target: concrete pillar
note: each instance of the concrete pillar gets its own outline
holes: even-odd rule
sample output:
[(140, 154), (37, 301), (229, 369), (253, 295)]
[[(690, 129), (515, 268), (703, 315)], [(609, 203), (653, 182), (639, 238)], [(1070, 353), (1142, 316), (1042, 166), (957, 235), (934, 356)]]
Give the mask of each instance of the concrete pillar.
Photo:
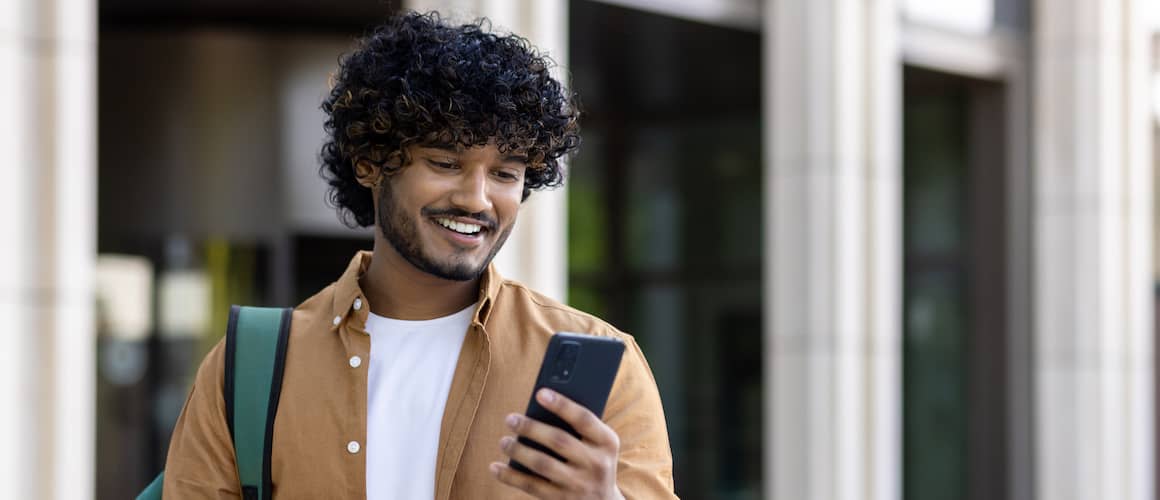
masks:
[(1153, 494), (1153, 342), (1150, 213), (1152, 195), (1147, 86), (1148, 50), (1144, 11), (1150, 0), (1037, 0), (1034, 5), (1033, 76), (1034, 184), (1033, 221), (1035, 234), (1033, 279), (1035, 408), (1035, 497), (1043, 500), (1098, 499), (1152, 500)]
[(91, 0), (17, 0), (0, 2), (0, 116), (0, 176), (0, 314), (0, 454), (0, 498), (40, 498), (81, 499), (93, 497), (95, 355), (93, 285), (95, 262), (95, 122), (96, 2)]
[[(516, 226), (507, 243), (495, 259), (501, 273), (506, 277), (518, 280), (538, 291), (558, 300), (565, 300), (567, 293), (567, 205), (566, 189), (559, 189), (535, 193), (524, 203)], [(410, 0), (404, 3), (406, 8), (422, 12), (434, 10), (456, 21), (467, 22), (481, 16), (488, 18), (496, 31), (514, 33), (526, 38), (559, 65), (553, 74), (567, 85), (568, 81), (565, 70), (568, 60), (568, 13), (566, 0)]]
[(766, 387), (765, 498), (813, 500), (845, 499), (887, 500), (901, 498), (901, 396), (901, 168), (900, 163), (901, 63), (898, 45), (898, 7), (893, 0), (780, 0), (764, 4), (766, 186), (765, 241)]

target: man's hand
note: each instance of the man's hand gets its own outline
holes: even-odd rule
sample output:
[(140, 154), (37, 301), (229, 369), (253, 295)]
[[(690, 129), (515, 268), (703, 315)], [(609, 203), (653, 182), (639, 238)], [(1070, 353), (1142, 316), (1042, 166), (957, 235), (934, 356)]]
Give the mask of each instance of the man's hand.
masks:
[(616, 473), (619, 449), (619, 438), (613, 430), (586, 408), (549, 389), (542, 389), (536, 393), (537, 402), (573, 427), (581, 435), (580, 440), (565, 431), (518, 414), (510, 414), (506, 420), (508, 427), (517, 434), (542, 444), (568, 460), (563, 462), (547, 454), (524, 445), (513, 436), (505, 436), (500, 441), (500, 447), (506, 455), (548, 480), (517, 471), (506, 464), (492, 463), (490, 469), (499, 481), (541, 499), (624, 499), (616, 485)]

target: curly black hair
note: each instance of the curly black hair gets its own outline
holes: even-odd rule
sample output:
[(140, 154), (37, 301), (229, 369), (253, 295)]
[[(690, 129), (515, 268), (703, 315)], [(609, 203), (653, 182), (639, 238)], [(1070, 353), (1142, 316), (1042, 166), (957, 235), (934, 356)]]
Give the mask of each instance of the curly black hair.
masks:
[(354, 166), (359, 160), (369, 160), (391, 174), (409, 163), (405, 148), (412, 145), (444, 145), (481, 146), (493, 140), (502, 153), (517, 152), (529, 158), (522, 195), (525, 200), (533, 190), (562, 185), (564, 175), (561, 158), (574, 153), (580, 145), (577, 97), (549, 74), (552, 62), (519, 36), (491, 34), (486, 19), (459, 26), (450, 25), (434, 13), (421, 14), (410, 12), (394, 16), (360, 41), (354, 51), (342, 57), (329, 94), (321, 106), (327, 115), (324, 125), (327, 137), (321, 151), (321, 173), (329, 185), (328, 202), (338, 210), (341, 220), (350, 227), (371, 225), (374, 221), (372, 191), (357, 182)]

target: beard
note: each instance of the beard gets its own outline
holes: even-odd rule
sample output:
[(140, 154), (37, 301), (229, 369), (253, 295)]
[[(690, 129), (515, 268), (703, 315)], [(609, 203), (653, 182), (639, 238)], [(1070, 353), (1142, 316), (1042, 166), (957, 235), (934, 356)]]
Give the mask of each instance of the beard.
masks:
[[(467, 260), (471, 256), (465, 252), (456, 252), (443, 259), (438, 259), (422, 248), (415, 219), (410, 218), (394, 197), (390, 179), (384, 179), (377, 194), (379, 210), (377, 224), (379, 229), (389, 244), (411, 265), (422, 271), (442, 279), (456, 281), (471, 281), (480, 277), (494, 258), (510, 234), (513, 225), (508, 226), (500, 231), (492, 247), (484, 259), (474, 266)], [(497, 223), (489, 217), (452, 208), (446, 209), (432, 209), (424, 207), (419, 214), (424, 217), (446, 216), (451, 217), (471, 217), (479, 220), (488, 231), (499, 230)]]

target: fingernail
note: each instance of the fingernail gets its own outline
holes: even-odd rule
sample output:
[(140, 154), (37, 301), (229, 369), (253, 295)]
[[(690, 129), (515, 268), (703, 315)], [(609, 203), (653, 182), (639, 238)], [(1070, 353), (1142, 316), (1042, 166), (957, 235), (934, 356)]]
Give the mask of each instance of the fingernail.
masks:
[(501, 449), (505, 450), (505, 451), (509, 449), (514, 441), (513, 437), (508, 436), (504, 436), (500, 441)]
[(506, 424), (510, 429), (515, 430), (518, 425), (520, 420), (517, 415), (512, 414), (512, 415), (507, 416), (506, 421), (505, 419)]
[(500, 469), (500, 465), (497, 463), (491, 463), (489, 468), (493, 475), (494, 475), (498, 476)]
[(547, 389), (541, 389), (540, 393), (540, 397), (543, 402), (547, 403), (551, 403), (555, 401), (556, 396), (553, 390)]

